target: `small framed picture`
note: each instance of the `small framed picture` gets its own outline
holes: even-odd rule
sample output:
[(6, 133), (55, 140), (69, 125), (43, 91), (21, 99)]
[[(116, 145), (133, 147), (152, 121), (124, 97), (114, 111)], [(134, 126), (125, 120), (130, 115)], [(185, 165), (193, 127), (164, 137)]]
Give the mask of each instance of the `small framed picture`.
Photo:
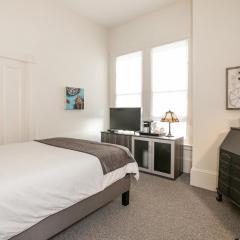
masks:
[(226, 79), (227, 83), (226, 92), (226, 109), (229, 110), (240, 110), (240, 66), (236, 67), (226, 68)]
[(84, 108), (84, 89), (82, 88), (80, 88), (66, 87), (66, 98), (65, 109), (68, 110), (83, 110)]

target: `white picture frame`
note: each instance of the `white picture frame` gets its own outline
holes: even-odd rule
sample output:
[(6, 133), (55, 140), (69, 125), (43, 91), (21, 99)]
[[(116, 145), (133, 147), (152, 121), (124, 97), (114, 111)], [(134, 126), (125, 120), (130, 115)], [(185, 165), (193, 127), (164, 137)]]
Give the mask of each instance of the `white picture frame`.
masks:
[(226, 109), (229, 110), (240, 110), (240, 66), (236, 67), (226, 68), (226, 85), (227, 83), (226, 90)]

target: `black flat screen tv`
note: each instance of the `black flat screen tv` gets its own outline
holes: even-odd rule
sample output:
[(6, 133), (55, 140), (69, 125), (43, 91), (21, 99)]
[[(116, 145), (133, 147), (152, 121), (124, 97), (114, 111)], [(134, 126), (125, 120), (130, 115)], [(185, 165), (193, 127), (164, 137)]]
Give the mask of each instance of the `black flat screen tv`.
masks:
[(140, 130), (141, 120), (141, 108), (110, 108), (110, 129), (113, 130), (123, 130), (134, 131), (138, 131)]

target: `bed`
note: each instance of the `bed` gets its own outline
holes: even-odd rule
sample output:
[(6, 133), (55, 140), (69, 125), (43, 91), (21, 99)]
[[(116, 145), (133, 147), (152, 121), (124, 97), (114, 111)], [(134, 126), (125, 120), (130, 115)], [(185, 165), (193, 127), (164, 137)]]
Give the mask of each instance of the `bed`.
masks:
[[(102, 149), (109, 147), (105, 144), (97, 144), (97, 148), (100, 153), (99, 157), (93, 152), (84, 151), (87, 147), (85, 145), (82, 151), (73, 148), (80, 145), (71, 142), (73, 149), (66, 147), (48, 144), (50, 142), (41, 142), (34, 141), (23, 143), (0, 146), (0, 239), (3, 240), (9, 239), (14, 240), (46, 240), (67, 228), (92, 212), (98, 209), (122, 194), (122, 203), (125, 207), (129, 203), (130, 175), (134, 175), (138, 180), (138, 167), (135, 161), (126, 162), (119, 167), (113, 166), (112, 171), (111, 167), (107, 170), (108, 166), (104, 167), (106, 162), (102, 162), (101, 157), (104, 155)], [(107, 161), (112, 162), (111, 156), (115, 153), (111, 153), (111, 149), (124, 152), (131, 156), (127, 149), (119, 148), (110, 145)]]

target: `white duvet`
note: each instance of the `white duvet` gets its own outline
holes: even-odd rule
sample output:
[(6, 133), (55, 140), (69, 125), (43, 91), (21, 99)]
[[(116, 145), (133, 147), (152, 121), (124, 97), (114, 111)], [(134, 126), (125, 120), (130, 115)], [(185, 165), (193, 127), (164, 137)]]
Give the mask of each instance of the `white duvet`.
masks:
[(59, 148), (54, 147), (35, 142), (26, 142), (28, 143), (15, 144), (0, 146), (0, 240), (8, 239), (22, 232), (45, 218), (97, 193), (103, 190), (108, 186), (122, 178), (128, 173), (135, 173), (138, 179), (138, 167), (136, 163), (129, 164), (124, 167), (107, 174), (103, 175), (101, 164), (96, 157), (88, 154)]

